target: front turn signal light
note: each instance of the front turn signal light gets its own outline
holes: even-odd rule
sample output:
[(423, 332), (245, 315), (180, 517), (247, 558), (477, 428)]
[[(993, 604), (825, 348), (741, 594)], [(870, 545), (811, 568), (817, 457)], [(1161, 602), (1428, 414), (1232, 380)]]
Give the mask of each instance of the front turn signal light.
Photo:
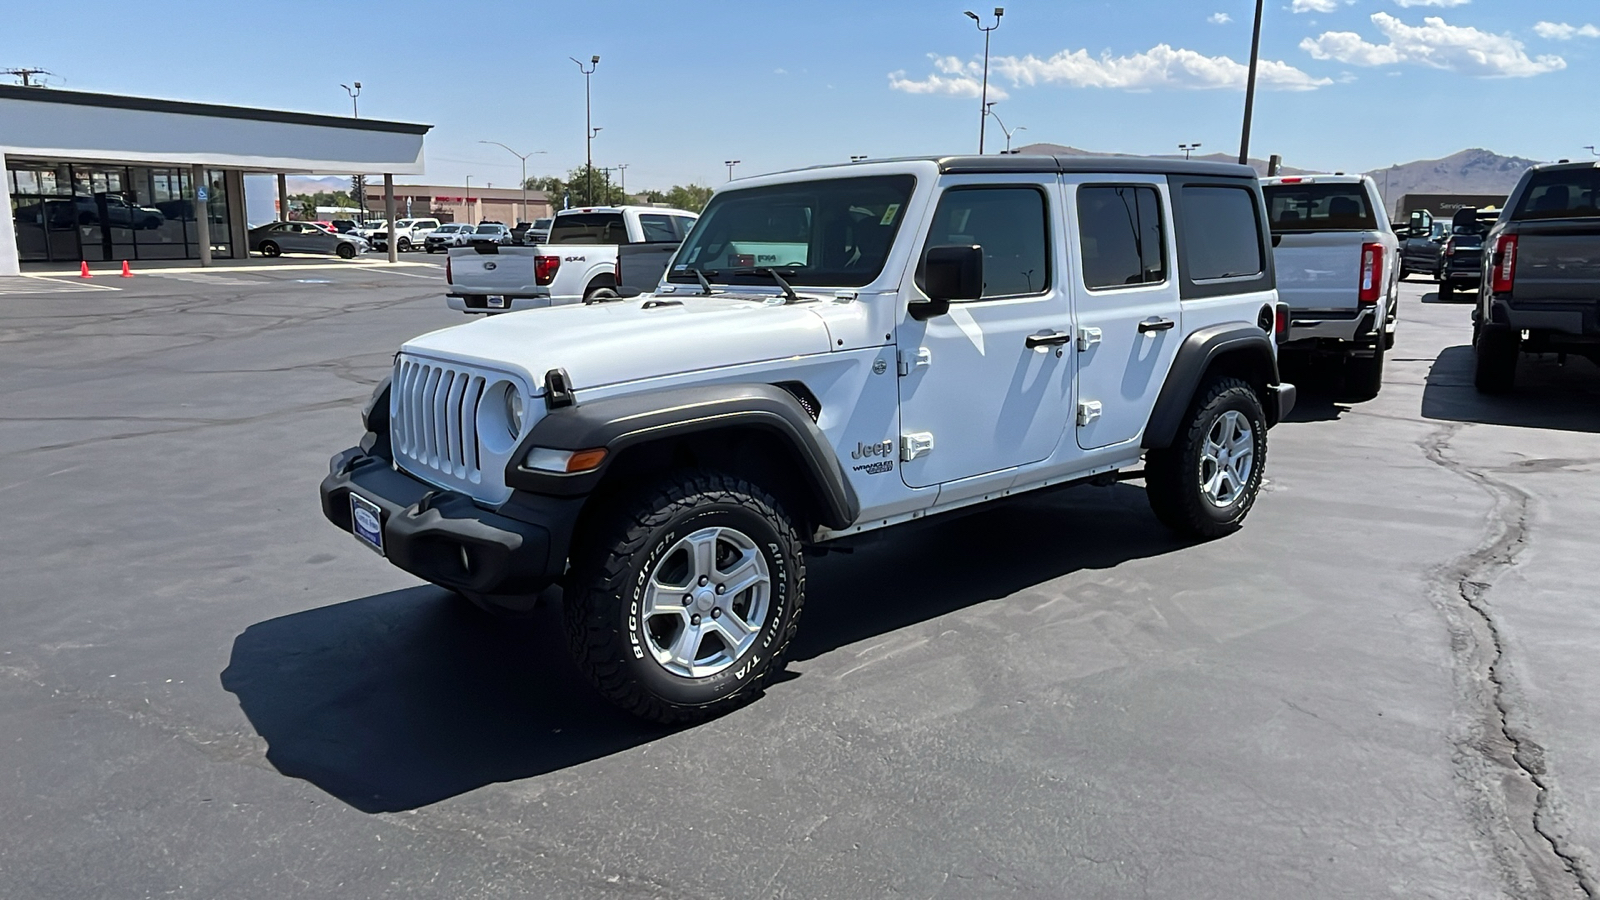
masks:
[(535, 447), (528, 452), (523, 463), (529, 469), (560, 474), (574, 474), (591, 471), (599, 467), (608, 455), (607, 448), (595, 448), (574, 451)]

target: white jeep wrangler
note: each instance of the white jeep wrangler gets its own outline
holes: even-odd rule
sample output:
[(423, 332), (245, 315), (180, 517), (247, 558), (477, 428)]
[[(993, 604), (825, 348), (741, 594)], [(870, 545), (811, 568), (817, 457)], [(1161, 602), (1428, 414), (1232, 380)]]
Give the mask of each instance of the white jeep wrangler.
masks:
[(561, 584), (572, 651), (599, 691), (626, 709), (655, 721), (684, 722), (717, 713), (756, 695), (781, 667), (804, 600), (807, 552), (850, 542), (856, 535), (1037, 489), (1142, 474), (1156, 519), (1190, 536), (1213, 539), (1238, 527), (1257, 499), (1266, 457), (1266, 431), (1290, 410), (1296, 393), (1278, 378), (1275, 337), (1288, 311), (1277, 302), (1263, 197), (1252, 169), (1215, 163), (1016, 155), (879, 161), (740, 179), (715, 194), (654, 293), (630, 300), (529, 310), (452, 327), (408, 341), (362, 415), (367, 436), (334, 458), (321, 488), (324, 515), (403, 569), (493, 610), (523, 610), (544, 587)]

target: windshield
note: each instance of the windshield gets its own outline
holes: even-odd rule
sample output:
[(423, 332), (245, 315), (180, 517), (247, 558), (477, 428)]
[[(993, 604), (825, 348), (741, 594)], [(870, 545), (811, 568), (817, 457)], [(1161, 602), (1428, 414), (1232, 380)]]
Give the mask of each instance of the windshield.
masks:
[(1274, 233), (1304, 231), (1377, 230), (1379, 226), (1369, 203), (1364, 185), (1360, 183), (1329, 183), (1317, 184), (1291, 183), (1263, 185), (1263, 194), (1268, 205), (1271, 228)]
[(911, 174), (830, 179), (733, 190), (716, 194), (682, 246), (668, 279), (676, 283), (698, 283), (693, 270), (699, 269), (709, 280), (724, 283), (772, 285), (772, 279), (745, 269), (779, 268), (786, 280), (802, 284), (829, 287), (861, 287), (873, 281), (881, 272), (916, 183)]
[(534, 229), (547, 230), (551, 227), (552, 218), (540, 218), (535, 220), (532, 226)]
[(481, 234), (498, 234), (501, 230), (502, 226), (496, 225), (481, 225), (476, 228), (476, 233)]

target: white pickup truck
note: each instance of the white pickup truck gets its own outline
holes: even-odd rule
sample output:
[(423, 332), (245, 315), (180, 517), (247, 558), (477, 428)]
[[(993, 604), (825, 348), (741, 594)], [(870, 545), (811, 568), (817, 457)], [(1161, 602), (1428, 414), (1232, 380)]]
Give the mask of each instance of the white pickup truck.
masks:
[(650, 207), (625, 206), (577, 208), (557, 212), (551, 225), (548, 243), (534, 246), (490, 246), (450, 250), (447, 271), (449, 308), (471, 313), (508, 311), (592, 301), (616, 295), (618, 247), (625, 244), (678, 243), (688, 234), (698, 216), (685, 210)]
[(1374, 181), (1366, 176), (1334, 174), (1265, 178), (1261, 183), (1270, 221), (1279, 296), (1291, 309), (1288, 338), (1280, 345), (1285, 354), (1330, 355), (1342, 358), (1345, 392), (1353, 399), (1366, 400), (1375, 397), (1381, 388), (1384, 353), (1393, 346), (1398, 307), (1399, 241), (1390, 224)]

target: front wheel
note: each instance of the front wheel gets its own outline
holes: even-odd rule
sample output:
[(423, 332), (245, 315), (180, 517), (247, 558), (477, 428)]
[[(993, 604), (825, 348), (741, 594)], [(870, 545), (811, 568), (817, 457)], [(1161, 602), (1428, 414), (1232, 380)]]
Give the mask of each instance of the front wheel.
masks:
[(580, 543), (567, 584), (565, 614), (569, 641), (575, 660), (598, 690), (612, 702), (637, 716), (664, 723), (694, 722), (727, 711), (758, 695), (783, 665), (783, 655), (795, 631), (804, 598), (805, 566), (797, 530), (776, 500), (757, 485), (723, 473), (696, 472), (673, 475), (598, 516)]
[(1158, 519), (1176, 532), (1202, 539), (1214, 539), (1238, 530), (1259, 494), (1266, 457), (1266, 423), (1259, 397), (1249, 384), (1236, 378), (1218, 378), (1204, 384), (1171, 447), (1149, 451), (1146, 462), (1147, 500)]
[(274, 241), (263, 241), (259, 248), (264, 257), (277, 257), (281, 255), (281, 249)]
[(354, 259), (357, 254), (354, 246), (347, 243), (341, 243), (336, 251), (337, 255), (343, 259)]

